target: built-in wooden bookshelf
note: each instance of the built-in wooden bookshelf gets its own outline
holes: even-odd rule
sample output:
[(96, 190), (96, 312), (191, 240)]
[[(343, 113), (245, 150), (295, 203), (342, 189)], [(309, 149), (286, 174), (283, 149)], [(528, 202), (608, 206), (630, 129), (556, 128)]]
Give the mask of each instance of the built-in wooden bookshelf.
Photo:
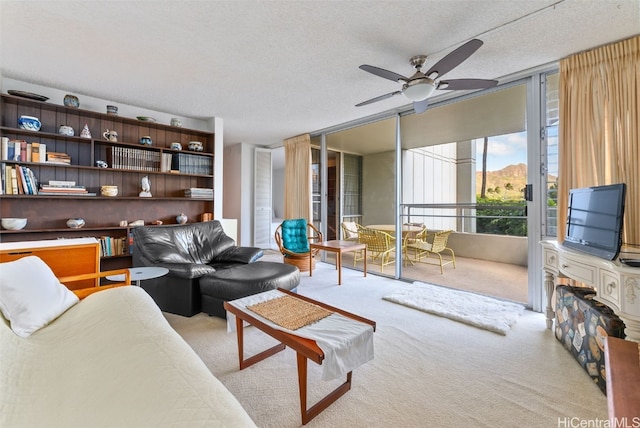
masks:
[[(140, 219), (147, 224), (159, 220), (166, 224), (176, 224), (176, 216), (184, 212), (191, 222), (200, 220), (203, 213), (213, 212), (214, 198), (193, 198), (185, 196), (185, 191), (194, 188), (213, 188), (215, 133), (184, 128), (64, 106), (0, 93), (0, 137), (46, 145), (47, 152), (65, 153), (71, 157), (71, 164), (26, 160), (0, 160), (2, 170), (20, 165), (31, 169), (40, 184), (51, 180), (75, 182), (97, 196), (5, 194), (0, 195), (0, 217), (27, 217), (27, 227), (18, 231), (0, 230), (0, 242), (26, 241), (58, 238), (97, 237), (123, 238), (129, 236), (130, 226), (120, 226), (122, 221), (132, 222)], [(130, 266), (130, 255), (102, 257), (102, 270)], [(38, 117), (42, 125), (38, 132), (18, 128), (18, 120), (22, 115)], [(140, 197), (141, 181), (145, 175), (150, 179), (152, 197)], [(102, 196), (99, 189), (104, 185), (118, 185), (118, 195), (114, 197)], [(70, 229), (65, 222), (70, 218), (84, 218), (86, 223), (82, 229)], [(57, 133), (61, 125), (71, 126), (75, 131), (75, 136), (67, 136)], [(118, 142), (109, 141), (102, 136), (107, 129), (118, 133)], [(203, 151), (199, 152), (187, 150), (190, 141), (202, 142)], [(90, 131), (91, 139), (78, 136), (86, 123)], [(152, 145), (142, 145), (139, 139), (144, 136), (152, 137)], [(184, 150), (170, 149), (172, 142), (180, 142)], [(120, 162), (114, 167), (114, 153), (121, 153)], [(97, 161), (107, 162), (107, 169), (95, 165)]]

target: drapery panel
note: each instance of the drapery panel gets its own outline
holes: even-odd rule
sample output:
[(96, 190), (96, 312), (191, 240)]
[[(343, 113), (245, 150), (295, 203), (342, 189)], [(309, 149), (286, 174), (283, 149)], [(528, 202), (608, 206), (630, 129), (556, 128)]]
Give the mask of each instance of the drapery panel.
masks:
[(310, 134), (306, 134), (284, 140), (285, 156), (285, 173), (284, 214), (286, 219), (303, 218), (312, 223), (311, 211), (312, 204), (311, 195), (311, 155)]
[(639, 130), (640, 116), (640, 35), (629, 39), (568, 57), (560, 61), (559, 102), (560, 119), (559, 126), (558, 231), (558, 239), (563, 241), (565, 233), (569, 189), (625, 182), (627, 187), (623, 242), (632, 245), (640, 245), (640, 134)]

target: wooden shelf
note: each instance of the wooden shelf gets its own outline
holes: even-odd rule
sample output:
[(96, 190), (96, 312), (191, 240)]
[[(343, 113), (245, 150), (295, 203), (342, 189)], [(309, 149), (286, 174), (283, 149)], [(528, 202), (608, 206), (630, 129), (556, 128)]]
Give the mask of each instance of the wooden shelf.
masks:
[[(169, 125), (63, 106), (0, 93), (0, 136), (15, 140), (44, 143), (48, 152), (66, 152), (71, 158), (72, 165), (35, 162), (0, 160), (0, 164), (12, 167), (19, 165), (30, 168), (40, 183), (46, 183), (51, 180), (74, 181), (98, 196), (58, 195), (0, 195), (0, 217), (27, 217), (27, 228), (19, 231), (0, 230), (1, 240), (8, 242), (54, 239), (58, 237), (107, 236), (121, 237), (128, 235), (129, 227), (109, 226), (124, 221), (143, 220), (147, 225), (158, 219), (165, 224), (175, 224), (175, 216), (184, 212), (192, 222), (199, 220), (202, 213), (214, 211), (214, 199), (186, 198), (183, 190), (191, 188), (213, 188), (215, 171), (211, 165), (212, 174), (197, 174), (117, 168), (103, 168), (95, 166), (97, 160), (105, 160), (112, 147), (132, 149), (129, 153), (149, 153), (154, 155), (156, 164), (158, 154), (185, 154), (200, 157), (205, 165), (214, 164), (215, 133), (206, 131), (175, 127)], [(18, 128), (18, 118), (23, 115), (38, 117), (42, 125), (40, 131), (31, 131)], [(78, 135), (86, 123), (93, 138), (60, 135), (57, 130), (62, 124), (71, 126)], [(205, 151), (175, 150), (170, 148), (172, 142), (180, 142), (185, 149), (190, 141), (201, 141)], [(149, 175), (153, 197), (143, 198), (138, 196), (141, 189), (141, 178)], [(100, 196), (101, 185), (117, 185), (119, 193), (116, 197)], [(78, 229), (66, 228), (67, 218), (84, 218), (88, 226)], [(103, 138), (102, 134), (107, 129), (117, 132), (120, 142), (111, 142)], [(131, 263), (129, 256), (110, 256), (103, 260), (121, 260), (121, 264)], [(151, 146), (140, 145), (141, 136), (150, 136), (153, 142)]]

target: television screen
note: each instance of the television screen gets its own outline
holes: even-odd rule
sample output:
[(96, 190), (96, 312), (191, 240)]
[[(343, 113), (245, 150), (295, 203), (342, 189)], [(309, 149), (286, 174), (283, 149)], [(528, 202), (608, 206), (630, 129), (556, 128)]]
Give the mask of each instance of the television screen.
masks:
[(572, 189), (569, 195), (566, 234), (563, 245), (576, 250), (610, 260), (614, 260), (618, 255), (621, 247), (626, 185), (622, 183), (610, 185), (576, 189)]

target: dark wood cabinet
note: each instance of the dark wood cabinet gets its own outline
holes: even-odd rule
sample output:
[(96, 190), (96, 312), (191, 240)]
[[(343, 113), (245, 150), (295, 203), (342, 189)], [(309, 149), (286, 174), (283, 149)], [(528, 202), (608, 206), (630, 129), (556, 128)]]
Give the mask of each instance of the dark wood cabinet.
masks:
[[(121, 221), (131, 222), (141, 220), (148, 224), (159, 219), (165, 224), (175, 224), (177, 214), (186, 213), (189, 222), (200, 221), (203, 213), (214, 211), (214, 197), (194, 198), (185, 196), (185, 190), (192, 188), (214, 188), (214, 159), (215, 133), (190, 129), (63, 106), (1, 93), (0, 109), (1, 113), (0, 136), (29, 143), (45, 144), (47, 152), (67, 153), (71, 158), (71, 165), (47, 162), (0, 160), (1, 166), (24, 166), (32, 170), (39, 183), (47, 183), (51, 180), (74, 181), (97, 196), (53, 196), (18, 194), (4, 194), (0, 196), (0, 217), (27, 217), (27, 227), (18, 231), (0, 230), (0, 242), (10, 242), (61, 238), (94, 237), (128, 237), (130, 227), (120, 227)], [(128, 266), (130, 258), (126, 256), (102, 257), (102, 270)], [(42, 125), (38, 132), (18, 128), (18, 121), (22, 115), (38, 117)], [(143, 176), (149, 177), (152, 197), (139, 197)], [(99, 189), (104, 185), (118, 185), (118, 195), (114, 197), (102, 196)], [(84, 218), (86, 223), (82, 229), (72, 229), (66, 226), (68, 218)], [(59, 135), (58, 130), (61, 125), (72, 126), (76, 136)], [(102, 135), (107, 129), (118, 133), (118, 142), (107, 141)], [(202, 143), (203, 151), (188, 151), (188, 144), (194, 140)], [(172, 158), (173, 168), (162, 168), (159, 161), (163, 158)], [(83, 138), (78, 135), (86, 124), (90, 130), (91, 138)], [(141, 145), (139, 139), (144, 136), (150, 136), (153, 145)], [(170, 149), (172, 142), (180, 142), (183, 150)], [(98, 160), (108, 162), (108, 168), (95, 166)], [(114, 155), (120, 155), (121, 162), (116, 165)]]

